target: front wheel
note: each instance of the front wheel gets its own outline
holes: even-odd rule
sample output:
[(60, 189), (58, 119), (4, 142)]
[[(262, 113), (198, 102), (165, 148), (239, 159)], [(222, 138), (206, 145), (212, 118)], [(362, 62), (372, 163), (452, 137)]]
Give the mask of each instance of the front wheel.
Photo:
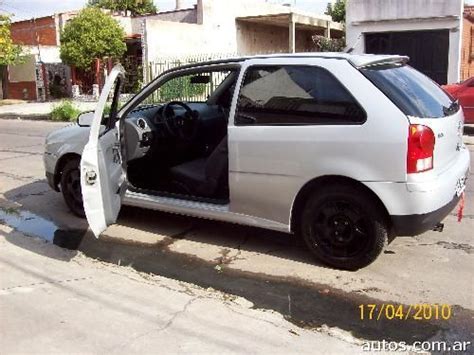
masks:
[(83, 201), (81, 189), (80, 176), (80, 159), (74, 159), (67, 162), (64, 167), (61, 174), (60, 185), (62, 194), (67, 205), (73, 214), (84, 219), (85, 215), (83, 204)]
[(363, 190), (347, 185), (331, 185), (314, 192), (307, 202), (301, 218), (301, 231), (303, 239), (310, 250), (319, 260), (332, 267), (349, 270), (356, 270), (366, 266), (373, 262), (383, 250), (387, 242), (388, 235), (386, 219), (378, 203)]

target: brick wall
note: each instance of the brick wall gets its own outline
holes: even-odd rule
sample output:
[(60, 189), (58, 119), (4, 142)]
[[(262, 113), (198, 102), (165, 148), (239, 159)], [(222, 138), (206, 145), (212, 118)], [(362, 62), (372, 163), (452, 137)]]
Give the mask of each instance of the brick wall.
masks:
[(460, 74), (461, 80), (464, 80), (474, 76), (474, 6), (465, 6), (464, 10), (463, 29), (462, 41), (461, 60), (461, 72)]
[[(6, 98), (11, 99), (16, 99), (21, 100), (25, 99), (30, 100), (37, 100), (36, 87), (36, 82), (32, 81), (33, 82), (6, 82)], [(25, 96), (24, 91), (26, 89), (27, 96)]]
[[(11, 33), (14, 43), (28, 45), (57, 45), (57, 40), (55, 20), (54, 15), (49, 17), (44, 17), (34, 20), (29, 20), (11, 23)], [(39, 39), (39, 43), (37, 43), (37, 39)]]

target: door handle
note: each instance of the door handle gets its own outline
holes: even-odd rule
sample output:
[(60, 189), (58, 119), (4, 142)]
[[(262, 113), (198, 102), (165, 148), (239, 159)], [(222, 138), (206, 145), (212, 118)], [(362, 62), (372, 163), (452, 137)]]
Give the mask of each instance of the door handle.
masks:
[(97, 179), (97, 175), (95, 171), (93, 170), (87, 170), (85, 174), (85, 182), (89, 185), (94, 185)]
[(256, 119), (255, 117), (245, 114), (240, 113), (237, 115), (237, 119), (238, 123), (243, 124), (255, 124), (257, 120)]

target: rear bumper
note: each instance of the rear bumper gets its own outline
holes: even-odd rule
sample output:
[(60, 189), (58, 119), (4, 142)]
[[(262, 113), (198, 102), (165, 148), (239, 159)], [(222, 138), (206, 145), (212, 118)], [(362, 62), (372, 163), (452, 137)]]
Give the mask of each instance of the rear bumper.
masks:
[(451, 202), (436, 210), (425, 214), (401, 215), (395, 215), (391, 216), (394, 234), (398, 236), (413, 236), (421, 234), (432, 229), (448, 215), (456, 206), (460, 199), (461, 198), (455, 195)]
[(470, 163), (470, 157), (468, 149), (462, 149), (457, 159), (439, 175), (433, 172), (421, 173), (411, 177), (409, 182), (367, 182), (365, 183), (381, 200), (385, 206), (390, 216), (399, 216), (428, 215), (442, 209), (451, 203), (456, 192), (458, 181), (468, 175)]

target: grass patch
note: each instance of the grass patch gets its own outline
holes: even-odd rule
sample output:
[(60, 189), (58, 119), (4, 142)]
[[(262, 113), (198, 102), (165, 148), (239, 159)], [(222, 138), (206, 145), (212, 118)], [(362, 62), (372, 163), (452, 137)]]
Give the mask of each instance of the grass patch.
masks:
[(51, 112), (51, 119), (55, 121), (75, 121), (81, 112), (79, 108), (73, 104), (73, 102), (69, 100), (63, 100), (58, 104), (54, 106)]

